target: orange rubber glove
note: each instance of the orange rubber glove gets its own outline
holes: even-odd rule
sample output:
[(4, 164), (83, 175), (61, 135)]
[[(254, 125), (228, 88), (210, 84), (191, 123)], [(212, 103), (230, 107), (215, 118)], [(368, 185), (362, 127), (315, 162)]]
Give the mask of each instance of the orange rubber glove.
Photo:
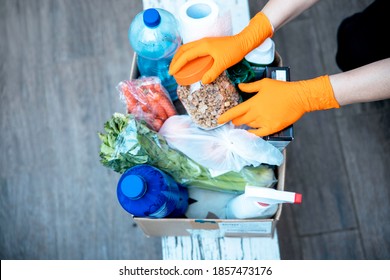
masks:
[(220, 124), (230, 121), (236, 126), (245, 124), (257, 130), (247, 130), (259, 136), (266, 136), (277, 132), (287, 127), (295, 122), (307, 112), (318, 110), (322, 110), (340, 107), (334, 96), (333, 88), (327, 75), (308, 80), (292, 82), (279, 81), (267, 78), (251, 83), (245, 84), (239, 84), (239, 88), (245, 92), (259, 92), (246, 101), (232, 108), (220, 116), (218, 120)]
[(169, 74), (172, 75), (176, 74), (186, 63), (196, 58), (209, 55), (213, 57), (214, 62), (211, 68), (203, 75), (202, 82), (205, 84), (213, 82), (223, 71), (241, 61), (245, 55), (261, 44), (267, 38), (273, 36), (273, 28), (270, 22), (264, 13), (260, 12), (251, 19), (247, 27), (246, 27), (238, 34), (233, 36), (217, 37), (211, 37), (205, 38), (182, 45), (175, 54), (170, 65)]

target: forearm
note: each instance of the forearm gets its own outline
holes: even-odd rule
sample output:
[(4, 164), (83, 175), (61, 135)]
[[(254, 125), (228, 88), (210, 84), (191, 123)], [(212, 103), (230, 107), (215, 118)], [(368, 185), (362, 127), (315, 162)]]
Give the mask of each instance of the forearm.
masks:
[(271, 0), (263, 7), (262, 11), (268, 18), (273, 26), (275, 31), (281, 27), (285, 24), (290, 21), (320, 0)]
[(330, 76), (330, 80), (332, 85), (335, 97), (338, 102), (341, 106), (349, 104), (382, 100), (390, 98), (390, 58), (366, 65), (356, 69)]

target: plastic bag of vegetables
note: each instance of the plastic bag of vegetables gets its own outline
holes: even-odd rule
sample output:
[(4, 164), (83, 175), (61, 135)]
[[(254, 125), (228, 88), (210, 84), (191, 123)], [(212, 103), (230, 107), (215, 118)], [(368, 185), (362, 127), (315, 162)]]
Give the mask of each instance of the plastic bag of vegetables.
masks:
[(126, 104), (127, 109), (127, 113), (134, 115), (136, 119), (145, 121), (149, 127), (158, 132), (165, 120), (172, 116), (178, 114), (172, 102), (166, 89), (162, 86), (161, 81), (158, 77), (142, 77), (137, 79), (121, 81), (116, 87), (120, 95), (121, 100)]
[(273, 169), (269, 166), (249, 167), (245, 167), (239, 172), (229, 172), (216, 177), (212, 177), (208, 169), (200, 165), (186, 156), (181, 152), (170, 147), (162, 136), (148, 127), (145, 121), (137, 120), (132, 114), (126, 114), (114, 113), (111, 119), (105, 123), (104, 128), (106, 133), (98, 133), (101, 140), (100, 155), (101, 163), (105, 166), (117, 172), (122, 173), (129, 168), (139, 164), (149, 164), (156, 167), (169, 174), (173, 177), (175, 181), (185, 186), (195, 186), (201, 188), (212, 190), (234, 192), (243, 192), (247, 184), (264, 187), (265, 186), (270, 186), (276, 181)]

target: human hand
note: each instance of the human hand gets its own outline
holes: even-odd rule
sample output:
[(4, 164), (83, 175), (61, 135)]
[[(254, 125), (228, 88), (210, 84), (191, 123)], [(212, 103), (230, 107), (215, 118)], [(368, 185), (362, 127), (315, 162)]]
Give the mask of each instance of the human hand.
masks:
[(208, 55), (214, 58), (213, 66), (203, 75), (202, 82), (205, 84), (213, 82), (223, 71), (242, 60), (245, 55), (258, 46), (267, 38), (273, 36), (273, 28), (267, 17), (260, 11), (255, 17), (253, 17), (247, 27), (242, 30), (239, 34), (233, 36), (217, 37), (213, 37), (205, 38), (182, 45), (178, 50), (172, 60), (169, 71), (170, 75), (175, 75), (186, 63), (199, 57), (206, 56)]
[(307, 112), (340, 107), (334, 96), (333, 90), (328, 75), (315, 78), (314, 79), (294, 82), (281, 81), (265, 78), (256, 82), (245, 84), (239, 84), (239, 88), (245, 92), (259, 92), (246, 101), (232, 108), (220, 116), (218, 120), (220, 124), (230, 121), (237, 126), (245, 124), (255, 129), (248, 131), (260, 136), (266, 136), (277, 132), (287, 127), (295, 122)]

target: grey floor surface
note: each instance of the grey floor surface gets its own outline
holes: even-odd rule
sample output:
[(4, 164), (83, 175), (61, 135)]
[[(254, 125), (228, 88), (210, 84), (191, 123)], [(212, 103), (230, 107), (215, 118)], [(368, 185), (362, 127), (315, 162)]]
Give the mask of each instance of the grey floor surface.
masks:
[[(97, 135), (113, 112), (124, 110), (115, 88), (119, 81), (128, 78), (133, 52), (127, 40), (127, 28), (132, 19), (142, 8), (142, 1), (116, 0), (0, 0), (0, 224), (0, 259), (162, 259), (160, 238), (147, 238), (117, 202), (115, 190), (119, 175), (101, 166), (98, 155), (100, 142)], [(287, 148), (286, 189), (303, 193), (303, 205), (285, 205), (278, 228), (282, 259), (390, 259), (390, 131), (390, 101), (383, 101), (347, 106), (341, 109), (307, 114), (295, 124), (295, 139)], [(335, 60), (337, 27), (343, 18), (361, 10), (373, 1), (367, 0), (323, 0), (277, 32), (273, 38), (285, 64), (291, 68), (292, 81), (339, 72)], [(249, 1), (252, 15), (261, 8), (265, 1)]]

